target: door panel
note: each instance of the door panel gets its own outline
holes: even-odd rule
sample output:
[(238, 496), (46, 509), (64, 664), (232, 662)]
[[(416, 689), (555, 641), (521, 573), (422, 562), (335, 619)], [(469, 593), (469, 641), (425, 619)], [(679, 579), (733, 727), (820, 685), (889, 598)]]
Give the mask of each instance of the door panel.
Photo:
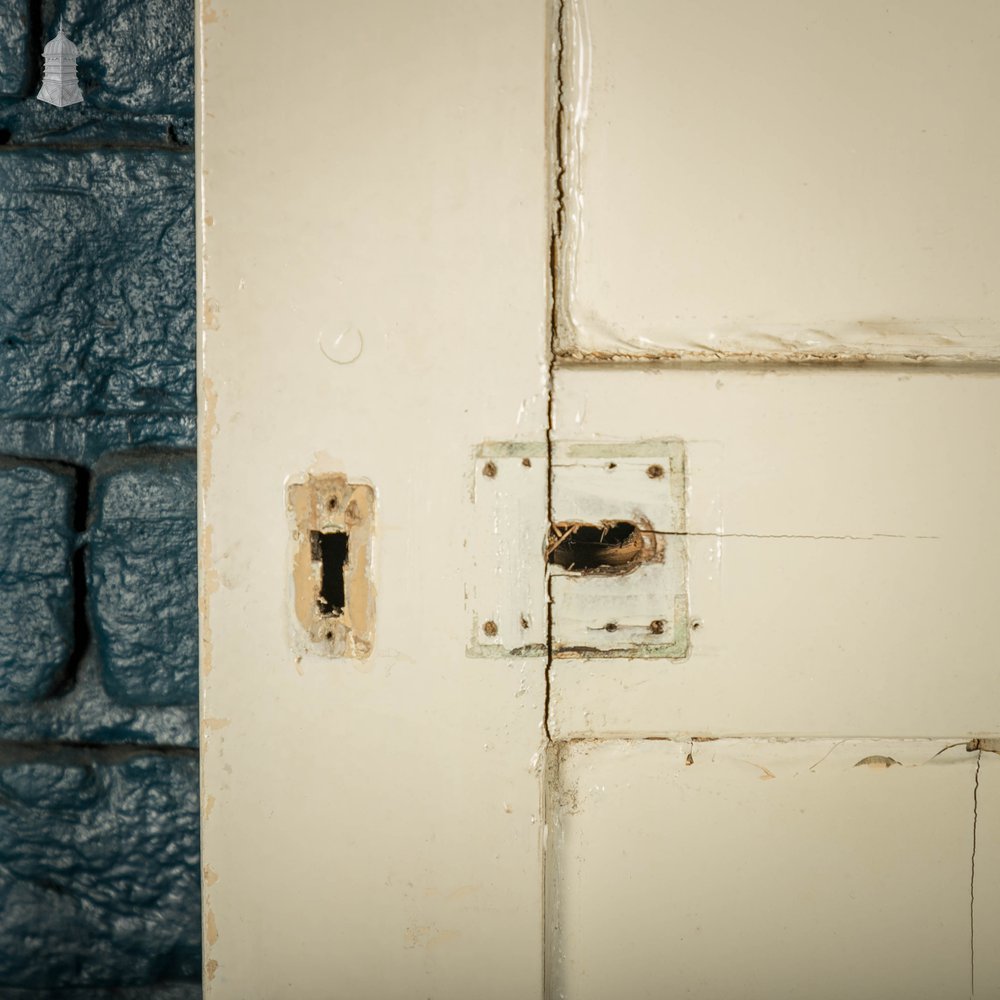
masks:
[(570, 358), (679, 357), (697, 360), (994, 359), (1000, 357), (999, 226), (1000, 133), (991, 125), (1000, 85), (1000, 7), (991, 0), (896, 0), (875, 4), (862, 0), (767, 0), (751, 4), (732, 0), (568, 0), (562, 7), (567, 40), (563, 74), (566, 224), (561, 235), (564, 271), (559, 351)]
[(796, 369), (779, 371), (595, 369), (577, 367), (559, 372), (555, 392), (556, 431), (560, 438), (623, 440), (639, 427), (651, 438), (676, 437), (686, 448), (686, 536), (666, 543), (687, 545), (691, 650), (684, 660), (553, 661), (550, 725), (558, 736), (689, 733), (710, 735), (969, 736), (995, 732), (1000, 726), (1000, 688), (994, 620), (1000, 539), (993, 514), (1000, 488), (1000, 380), (992, 374)]
[[(729, 740), (695, 743), (614, 740), (566, 742), (559, 755), (559, 795), (552, 805), (551, 916), (554, 925), (550, 996), (600, 1000), (613, 996), (653, 1000), (668, 996), (772, 1000), (777, 997), (936, 1000), (970, 996), (970, 888), (976, 756), (961, 745), (934, 756), (948, 744), (935, 741), (799, 741)], [(977, 980), (977, 995), (993, 996), (1000, 983), (984, 965)]]

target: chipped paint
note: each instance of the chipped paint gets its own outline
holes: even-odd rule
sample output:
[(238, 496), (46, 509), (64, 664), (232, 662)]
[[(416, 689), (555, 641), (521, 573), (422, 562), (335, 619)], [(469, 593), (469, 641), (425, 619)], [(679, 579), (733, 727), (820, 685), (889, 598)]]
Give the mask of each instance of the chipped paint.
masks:
[(558, 355), (565, 367), (574, 365), (629, 364), (661, 365), (668, 368), (699, 367), (721, 367), (770, 368), (780, 364), (801, 367), (881, 367), (885, 366), (944, 367), (950, 370), (978, 370), (991, 367), (996, 363), (992, 358), (972, 353), (954, 354), (941, 357), (924, 352), (905, 352), (890, 354), (861, 349), (851, 351), (844, 349), (821, 352), (801, 348), (787, 352), (759, 350), (699, 350), (695, 349), (631, 350), (620, 347), (587, 349), (567, 348)]
[(218, 591), (220, 584), (219, 575), (212, 555), (213, 528), (206, 509), (205, 492), (211, 484), (212, 470), (212, 449), (218, 429), (217, 415), (218, 397), (212, 378), (204, 377), (201, 382), (200, 407), (201, 417), (198, 430), (199, 447), (198, 454), (200, 487), (199, 494), (199, 620), (200, 670), (203, 675), (210, 674), (212, 667), (212, 637), (211, 620), (209, 612), (211, 596)]
[(664, 331), (633, 339), (610, 327), (600, 332), (579, 333), (574, 343), (559, 347), (559, 362), (567, 366), (609, 363), (674, 368), (790, 366), (802, 367), (817, 366), (855, 367), (942, 366), (950, 370), (977, 369), (991, 366), (997, 360), (988, 330), (969, 337), (949, 336), (951, 326), (935, 327), (891, 321), (860, 321), (833, 325), (826, 329), (785, 326), (769, 328), (742, 326), (706, 335)]
[(205, 914), (205, 935), (206, 941), (209, 947), (213, 946), (217, 943), (219, 936), (214, 913), (209, 905)]
[(203, 329), (217, 331), (220, 327), (219, 316), (221, 311), (221, 307), (218, 301), (212, 298), (205, 298), (203, 301)]
[(900, 762), (891, 757), (882, 755), (871, 755), (858, 760), (854, 767), (864, 767), (875, 770), (882, 770), (887, 769), (893, 766), (898, 766)]

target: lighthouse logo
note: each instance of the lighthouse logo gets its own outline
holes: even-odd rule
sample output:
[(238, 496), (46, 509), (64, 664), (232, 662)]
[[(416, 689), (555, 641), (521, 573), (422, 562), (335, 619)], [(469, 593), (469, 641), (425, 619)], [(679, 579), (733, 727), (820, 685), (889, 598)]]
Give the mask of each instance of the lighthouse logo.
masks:
[(78, 84), (77, 71), (77, 58), (80, 50), (65, 36), (61, 22), (58, 33), (44, 48), (44, 71), (42, 87), (37, 96), (38, 100), (60, 107), (64, 107), (82, 102), (84, 98)]

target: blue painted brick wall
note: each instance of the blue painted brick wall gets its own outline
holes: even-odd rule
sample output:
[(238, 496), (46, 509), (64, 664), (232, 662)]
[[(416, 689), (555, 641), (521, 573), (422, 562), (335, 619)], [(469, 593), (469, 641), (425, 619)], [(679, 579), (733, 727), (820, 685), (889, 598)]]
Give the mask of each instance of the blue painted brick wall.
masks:
[(71, 469), (50, 464), (34, 463), (0, 457), (0, 584), (0, 703), (23, 704), (42, 700), (57, 689), (74, 645), (74, 594), (72, 578), (72, 560), (75, 544), (73, 525), (76, 478)]
[(190, 627), (190, 616), (197, 603), (196, 524), (191, 514), (196, 505), (196, 470), (193, 455), (116, 455), (98, 461), (93, 495), (95, 518), (89, 530), (89, 588), (93, 598), (94, 631), (103, 672), (104, 687), (114, 700), (128, 705), (183, 705), (197, 702), (197, 632)]
[(29, 0), (7, 0), (0, 8), (0, 95), (19, 95), (26, 85), (29, 71)]
[(63, 758), (54, 750), (30, 760), (8, 759), (0, 769), (0, 793), (6, 806), (0, 813), (0, 838), (5, 856), (0, 871), (0, 981), (10, 986), (52, 989), (60, 987), (138, 985), (162, 979), (196, 979), (200, 960), (198, 911), (192, 904), (198, 893), (197, 760), (131, 752), (126, 756), (90, 752), (89, 759), (78, 754)]
[[(193, 0), (3, 0), (0, 10), (0, 998), (191, 1000), (200, 994), (196, 606), (193, 63)], [(41, 50), (60, 20), (81, 51), (79, 69), (85, 104), (59, 110), (34, 100), (41, 79)]]
[(194, 363), (190, 333), (194, 319), (189, 276), (193, 274), (193, 199), (190, 157), (162, 151), (85, 150), (74, 154), (42, 149), (8, 149), (0, 159), (0, 231), (3, 235), (4, 298), (0, 322), (0, 365), (6, 377), (0, 389), (0, 415), (14, 417), (189, 412), (193, 411)]

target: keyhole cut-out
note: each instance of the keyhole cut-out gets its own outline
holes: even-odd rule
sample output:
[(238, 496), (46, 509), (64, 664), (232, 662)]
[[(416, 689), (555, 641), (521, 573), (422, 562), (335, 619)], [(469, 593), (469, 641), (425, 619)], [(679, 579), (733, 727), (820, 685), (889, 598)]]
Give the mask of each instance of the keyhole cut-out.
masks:
[(626, 521), (606, 521), (599, 524), (580, 522), (557, 522), (552, 526), (547, 547), (547, 558), (549, 563), (563, 568), (570, 572), (618, 575), (629, 573), (641, 563), (648, 560), (655, 551), (655, 538), (634, 522)]
[(312, 531), (311, 536), (311, 552), (312, 562), (320, 564), (320, 584), (316, 601), (319, 614), (326, 616), (339, 616), (343, 614), (345, 603), (345, 571), (348, 553), (348, 536), (346, 532), (334, 531), (326, 532)]

